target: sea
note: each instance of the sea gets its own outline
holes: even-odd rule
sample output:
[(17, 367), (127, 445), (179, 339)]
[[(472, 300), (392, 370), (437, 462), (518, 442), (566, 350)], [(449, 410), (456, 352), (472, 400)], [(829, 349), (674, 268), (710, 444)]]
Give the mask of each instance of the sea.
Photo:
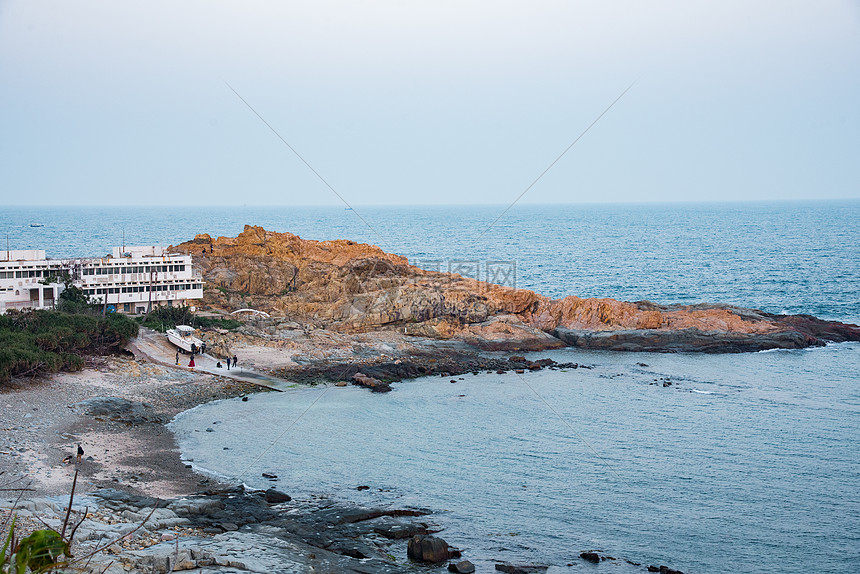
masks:
[[(742, 573), (859, 572), (860, 565), (860, 343), (842, 343), (801, 350), (721, 355), (598, 352), (567, 349), (530, 355), (592, 367), (534, 372), (422, 378), (395, 384), (393, 392), (379, 396), (357, 388), (314, 387), (210, 403), (183, 413), (171, 423), (184, 456), (200, 470), (260, 488), (276, 487), (296, 497), (324, 497), (373, 505), (427, 508), (443, 537), (486, 573), (496, 560), (550, 565), (550, 572), (592, 571), (577, 555), (593, 549), (618, 559), (596, 567), (613, 572), (641, 572), (649, 565), (664, 565), (688, 573)], [(316, 207), (21, 207), (3, 208), (2, 217), (10, 249), (44, 249), (55, 258), (105, 255), (115, 245), (174, 245), (201, 233), (234, 237), (247, 223), (312, 239), (345, 239), (376, 244), (425, 268), (456, 272), (557, 297), (571, 295), (675, 303), (722, 302), (783, 314), (804, 314), (860, 324), (860, 201), (543, 205), (492, 206)]]

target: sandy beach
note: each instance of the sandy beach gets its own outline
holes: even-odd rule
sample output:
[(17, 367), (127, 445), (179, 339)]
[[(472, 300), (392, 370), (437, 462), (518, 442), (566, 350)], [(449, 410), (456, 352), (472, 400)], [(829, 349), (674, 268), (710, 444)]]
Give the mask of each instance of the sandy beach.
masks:
[[(131, 492), (160, 497), (172, 497), (195, 492), (203, 479), (187, 469), (181, 461), (172, 436), (158, 421), (168, 422), (177, 413), (207, 401), (266, 390), (252, 384), (181, 368), (171, 368), (130, 358), (110, 357), (93, 361), (79, 373), (61, 373), (49, 378), (28, 380), (15, 380), (0, 391), (0, 437), (0, 476), (6, 487), (26, 487), (34, 495), (56, 495), (68, 493), (76, 465), (64, 462), (64, 458), (74, 456), (79, 443), (85, 453), (79, 466), (78, 488), (82, 491), (120, 485)], [(90, 416), (74, 405), (95, 397), (116, 397), (148, 405), (151, 420), (131, 423)]]

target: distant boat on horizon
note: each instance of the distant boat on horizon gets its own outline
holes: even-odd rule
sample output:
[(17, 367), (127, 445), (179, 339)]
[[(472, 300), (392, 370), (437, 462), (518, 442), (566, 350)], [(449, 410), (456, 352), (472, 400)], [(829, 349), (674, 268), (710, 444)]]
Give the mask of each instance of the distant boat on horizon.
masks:
[(43, 227), (44, 225), (45, 224), (37, 223), (32, 223), (31, 222), (30, 227)]

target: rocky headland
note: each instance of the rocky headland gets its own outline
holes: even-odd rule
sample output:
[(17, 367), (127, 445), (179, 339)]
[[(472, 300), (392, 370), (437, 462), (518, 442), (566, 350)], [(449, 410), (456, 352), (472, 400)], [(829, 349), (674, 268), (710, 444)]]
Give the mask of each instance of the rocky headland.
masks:
[(574, 296), (552, 299), (524, 289), (501, 286), (457, 275), (424, 270), (412, 265), (402, 256), (386, 253), (377, 247), (345, 240), (324, 241), (304, 240), (292, 234), (271, 232), (260, 227), (248, 226), (235, 238), (200, 235), (171, 249), (193, 255), (206, 283), (204, 305), (227, 312), (249, 307), (269, 313), (275, 322), (288, 320), (312, 328), (347, 334), (389, 331), (411, 337), (461, 343), (473, 349), (488, 351), (534, 351), (569, 346), (587, 349), (668, 352), (745, 352), (779, 348), (792, 349), (860, 339), (860, 327), (801, 315), (778, 315), (721, 304), (663, 305), (646, 301), (624, 302), (606, 298), (581, 298)]

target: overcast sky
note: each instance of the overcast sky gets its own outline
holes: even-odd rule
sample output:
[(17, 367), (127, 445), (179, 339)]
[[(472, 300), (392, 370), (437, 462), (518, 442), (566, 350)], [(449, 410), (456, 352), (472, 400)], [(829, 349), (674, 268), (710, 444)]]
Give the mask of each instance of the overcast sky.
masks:
[(840, 198), (860, 198), (860, 3), (856, 0), (576, 1), (470, 1), (156, 2), (0, 1), (0, 191), (5, 205), (80, 204), (336, 205), (340, 201), (225, 84), (229, 84), (351, 204), (507, 204), (516, 199), (632, 82), (636, 83), (521, 200), (529, 203)]

